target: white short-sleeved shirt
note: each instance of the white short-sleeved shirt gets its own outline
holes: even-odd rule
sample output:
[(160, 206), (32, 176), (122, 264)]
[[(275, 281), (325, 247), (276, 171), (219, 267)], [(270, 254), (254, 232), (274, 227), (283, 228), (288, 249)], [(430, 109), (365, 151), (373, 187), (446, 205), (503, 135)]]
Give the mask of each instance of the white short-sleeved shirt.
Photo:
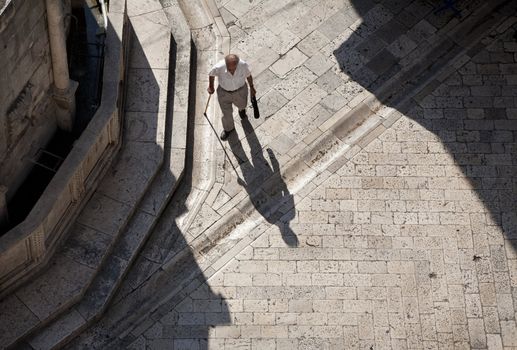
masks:
[(215, 64), (209, 73), (209, 76), (217, 76), (219, 85), (225, 90), (229, 91), (233, 91), (238, 89), (243, 86), (246, 82), (246, 78), (250, 76), (251, 72), (248, 63), (240, 59), (237, 66), (236, 70), (233, 75), (227, 70), (226, 64), (224, 60), (219, 61), (216, 65)]

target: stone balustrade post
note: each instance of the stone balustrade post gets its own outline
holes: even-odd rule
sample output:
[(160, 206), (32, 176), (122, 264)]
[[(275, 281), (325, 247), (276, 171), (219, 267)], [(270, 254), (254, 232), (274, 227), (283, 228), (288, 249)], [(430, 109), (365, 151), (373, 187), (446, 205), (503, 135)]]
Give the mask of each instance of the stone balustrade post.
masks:
[(46, 0), (47, 20), (51, 53), (54, 84), (53, 96), (58, 108), (57, 113), (57, 123), (60, 128), (64, 130), (71, 131), (73, 126), (75, 111), (75, 94), (78, 84), (77, 82), (70, 80), (69, 76), (66, 43), (66, 39), (62, 4), (62, 0)]
[(6, 195), (8, 190), (6, 186), (0, 185), (0, 227), (1, 227), (8, 223), (8, 217), (7, 200)]

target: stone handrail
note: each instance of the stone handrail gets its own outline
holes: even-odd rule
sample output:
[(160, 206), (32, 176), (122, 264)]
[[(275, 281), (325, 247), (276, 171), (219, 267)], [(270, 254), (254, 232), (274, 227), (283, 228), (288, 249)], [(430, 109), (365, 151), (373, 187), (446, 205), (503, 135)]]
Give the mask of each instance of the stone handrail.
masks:
[(9, 293), (45, 265), (56, 249), (65, 233), (91, 195), (120, 148), (121, 140), (121, 129), (123, 121), (124, 83), (130, 36), (129, 24), (124, 0), (111, 0), (108, 18), (109, 23), (106, 32), (104, 67), (101, 104), (81, 136), (75, 141), (72, 149), (47, 187), (24, 221), (0, 237), (0, 298)]

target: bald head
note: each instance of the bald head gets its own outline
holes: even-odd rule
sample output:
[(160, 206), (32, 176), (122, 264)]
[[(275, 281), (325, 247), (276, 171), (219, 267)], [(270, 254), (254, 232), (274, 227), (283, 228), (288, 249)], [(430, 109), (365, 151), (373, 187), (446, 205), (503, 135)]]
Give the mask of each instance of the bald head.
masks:
[(235, 54), (227, 54), (229, 55), (225, 56), (225, 60), (227, 64), (230, 62), (238, 63), (239, 61), (239, 56)]
[(235, 54), (228, 54), (225, 58), (226, 67), (230, 73), (234, 74), (235, 71), (239, 62), (239, 57)]

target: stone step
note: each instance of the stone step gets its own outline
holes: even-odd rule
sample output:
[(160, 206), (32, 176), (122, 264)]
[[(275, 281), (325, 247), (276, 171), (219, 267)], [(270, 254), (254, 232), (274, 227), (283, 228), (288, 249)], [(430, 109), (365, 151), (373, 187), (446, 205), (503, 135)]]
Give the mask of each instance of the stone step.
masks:
[[(131, 314), (132, 306), (125, 303), (125, 297), (138, 291), (141, 284), (156, 271), (154, 267), (160, 265), (169, 255), (182, 250), (185, 246), (183, 234), (192, 221), (212, 186), (216, 168), (216, 158), (221, 158), (223, 154), (217, 154), (214, 146), (217, 142), (212, 130), (201, 112), (204, 110), (208, 96), (206, 89), (206, 73), (215, 62), (222, 57), (222, 52), (229, 52), (229, 40), (221, 40), (212, 33), (217, 26), (212, 24), (204, 11), (206, 7), (198, 8), (203, 1), (195, 2), (179, 0), (179, 1), (162, 0), (163, 7), (170, 19), (171, 23), (175, 23), (174, 16), (185, 12), (195, 45), (192, 46), (192, 58), (193, 62), (191, 79), (196, 81), (196, 86), (191, 84), (191, 88), (197, 87), (195, 97), (190, 99), (189, 103), (194, 104), (196, 113), (190, 115), (191, 123), (196, 125), (189, 135), (188, 169), (185, 180), (175, 193), (173, 199), (166, 209), (131, 269), (125, 278), (110, 304), (109, 308), (103, 318), (82, 333), (67, 345), (67, 348), (98, 348), (88, 338), (87, 345), (81, 343), (86, 334), (97, 334), (97, 327), (105, 328), (101, 325), (105, 318), (111, 318), (113, 310), (118, 308), (122, 303), (123, 311)], [(219, 116), (219, 108), (216, 103), (212, 102), (209, 107), (208, 115), (214, 124)], [(95, 342), (104, 340), (94, 335)], [(113, 348), (101, 344), (99, 348)]]
[[(37, 278), (0, 303), (3, 310), (1, 323), (8, 325), (8, 331), (0, 335), (0, 344), (13, 347), (29, 335), (34, 348), (49, 348), (51, 344), (79, 329), (99, 315), (110, 299), (131, 263), (178, 184), (183, 174), (186, 142), (187, 109), (190, 57), (190, 41), (182, 39), (181, 46), (172, 41), (167, 18), (163, 12), (143, 15), (131, 20), (134, 30), (133, 44), (129, 65), (124, 142), (116, 163), (103, 180), (74, 225), (64, 245), (51, 260), (48, 269)], [(171, 53), (178, 56), (173, 71), (169, 74), (169, 46), (172, 42)], [(177, 84), (169, 97), (167, 88), (169, 78), (176, 80)], [(175, 118), (166, 118), (166, 107)], [(114, 32), (111, 40), (119, 40)]]
[[(168, 44), (164, 41), (170, 40), (169, 75), (167, 102), (167, 117), (165, 123), (165, 157), (164, 164), (148, 189), (136, 213), (131, 219), (125, 232), (117, 243), (80, 302), (45, 327), (40, 329), (24, 342), (35, 349), (51, 349), (63, 346), (86, 327), (100, 317), (108, 305), (141, 248), (144, 244), (176, 189), (184, 173), (188, 108), (188, 99), (190, 76), (190, 31), (180, 11), (172, 13), (159, 9), (154, 13), (140, 14), (137, 10), (130, 14), (130, 19), (135, 35), (134, 39), (140, 39), (143, 52), (152, 66), (152, 58), (158, 48), (162, 50)], [(160, 21), (160, 32), (170, 24), (170, 32), (164, 35), (152, 31), (152, 26), (158, 17)], [(132, 53), (130, 67), (139, 61), (138, 54)], [(156, 37), (163, 40), (157, 42)]]

